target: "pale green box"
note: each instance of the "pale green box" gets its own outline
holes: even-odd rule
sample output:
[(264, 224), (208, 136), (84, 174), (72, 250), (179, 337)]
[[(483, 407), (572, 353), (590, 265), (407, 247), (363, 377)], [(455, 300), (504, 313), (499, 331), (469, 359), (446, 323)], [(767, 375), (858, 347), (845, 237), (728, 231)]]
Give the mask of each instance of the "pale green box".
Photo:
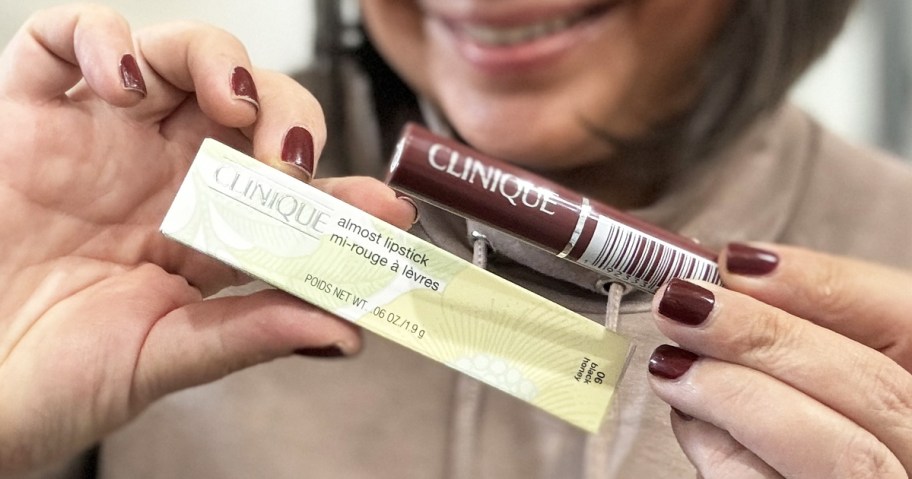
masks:
[(628, 340), (585, 318), (367, 214), (316, 189), (213, 140), (205, 140), (161, 227), (162, 233), (347, 320), (541, 408), (587, 431), (596, 431), (601, 424), (632, 349)]

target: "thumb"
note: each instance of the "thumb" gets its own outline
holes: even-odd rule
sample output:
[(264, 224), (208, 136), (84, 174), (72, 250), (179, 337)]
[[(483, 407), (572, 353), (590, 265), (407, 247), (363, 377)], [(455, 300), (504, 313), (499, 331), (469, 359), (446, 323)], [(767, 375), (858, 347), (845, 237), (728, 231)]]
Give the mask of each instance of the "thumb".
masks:
[(360, 348), (359, 328), (280, 291), (266, 290), (242, 297), (223, 297), (189, 304), (172, 311), (155, 323), (148, 335), (139, 355), (133, 385), (133, 400), (141, 406), (173, 391), (213, 381), (241, 369), (287, 355), (299, 349), (318, 350), (335, 347), (344, 355), (355, 354)]

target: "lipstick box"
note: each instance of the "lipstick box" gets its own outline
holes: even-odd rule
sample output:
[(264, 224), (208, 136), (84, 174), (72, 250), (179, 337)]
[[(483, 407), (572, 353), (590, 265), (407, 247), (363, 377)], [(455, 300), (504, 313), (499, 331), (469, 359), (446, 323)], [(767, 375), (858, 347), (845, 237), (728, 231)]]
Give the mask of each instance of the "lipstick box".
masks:
[[(514, 284), (211, 139), (204, 142), (160, 228), (166, 236), (213, 257), (294, 296), (540, 408), (589, 432), (598, 431), (631, 352), (631, 342), (594, 322)], [(384, 365), (377, 365), (379, 375)]]

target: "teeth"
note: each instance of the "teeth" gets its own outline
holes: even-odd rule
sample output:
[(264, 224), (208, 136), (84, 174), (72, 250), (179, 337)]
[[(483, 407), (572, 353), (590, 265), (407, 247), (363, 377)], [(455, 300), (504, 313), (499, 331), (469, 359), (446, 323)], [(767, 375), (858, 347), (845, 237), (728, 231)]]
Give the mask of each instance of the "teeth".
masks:
[(551, 19), (532, 24), (505, 28), (479, 25), (467, 25), (462, 28), (462, 32), (477, 43), (495, 46), (507, 46), (530, 41), (567, 29), (582, 18), (584, 14), (575, 15)]

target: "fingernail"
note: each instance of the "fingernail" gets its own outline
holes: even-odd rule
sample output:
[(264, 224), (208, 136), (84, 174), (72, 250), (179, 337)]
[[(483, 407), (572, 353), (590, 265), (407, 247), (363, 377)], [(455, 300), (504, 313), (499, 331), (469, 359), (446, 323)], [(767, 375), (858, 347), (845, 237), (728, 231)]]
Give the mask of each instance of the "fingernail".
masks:
[(708, 317), (714, 306), (714, 296), (711, 291), (687, 281), (675, 278), (668, 283), (658, 306), (658, 313), (667, 318), (686, 325), (695, 326), (702, 324)]
[(666, 345), (660, 345), (651, 355), (648, 368), (650, 374), (666, 379), (673, 380), (678, 378), (687, 372), (687, 371), (698, 358), (696, 354), (674, 346)]
[(243, 100), (253, 105), (258, 111), (259, 105), (258, 93), (252, 76), (248, 70), (239, 66), (234, 68), (230, 78), (230, 85), (235, 99)]
[(402, 194), (397, 191), (395, 196), (399, 199), (409, 204), (413, 208), (415, 213), (414, 218), (411, 225), (417, 224), (420, 218), (420, 213), (416, 202), (411, 198)]
[(672, 406), (672, 411), (681, 419), (684, 421), (692, 421), (694, 418), (691, 416), (684, 413), (678, 409), (673, 407)]
[(123, 88), (127, 90), (136, 91), (145, 97), (147, 93), (145, 82), (138, 64), (135, 58), (132, 54), (126, 54), (121, 58), (120, 65), (120, 70)]
[(339, 346), (334, 345), (324, 347), (308, 348), (302, 348), (294, 350), (294, 354), (300, 356), (309, 357), (332, 358), (345, 356), (345, 354)]
[(726, 258), (726, 262), (725, 266), (728, 271), (735, 274), (749, 276), (760, 276), (768, 274), (775, 270), (779, 261), (779, 257), (773, 252), (756, 248), (742, 243), (732, 243), (727, 246)]
[(308, 130), (299, 126), (295, 126), (288, 130), (283, 141), (283, 146), (281, 156), (282, 161), (295, 166), (307, 174), (307, 181), (313, 178), (314, 164), (314, 146), (312, 136)]

